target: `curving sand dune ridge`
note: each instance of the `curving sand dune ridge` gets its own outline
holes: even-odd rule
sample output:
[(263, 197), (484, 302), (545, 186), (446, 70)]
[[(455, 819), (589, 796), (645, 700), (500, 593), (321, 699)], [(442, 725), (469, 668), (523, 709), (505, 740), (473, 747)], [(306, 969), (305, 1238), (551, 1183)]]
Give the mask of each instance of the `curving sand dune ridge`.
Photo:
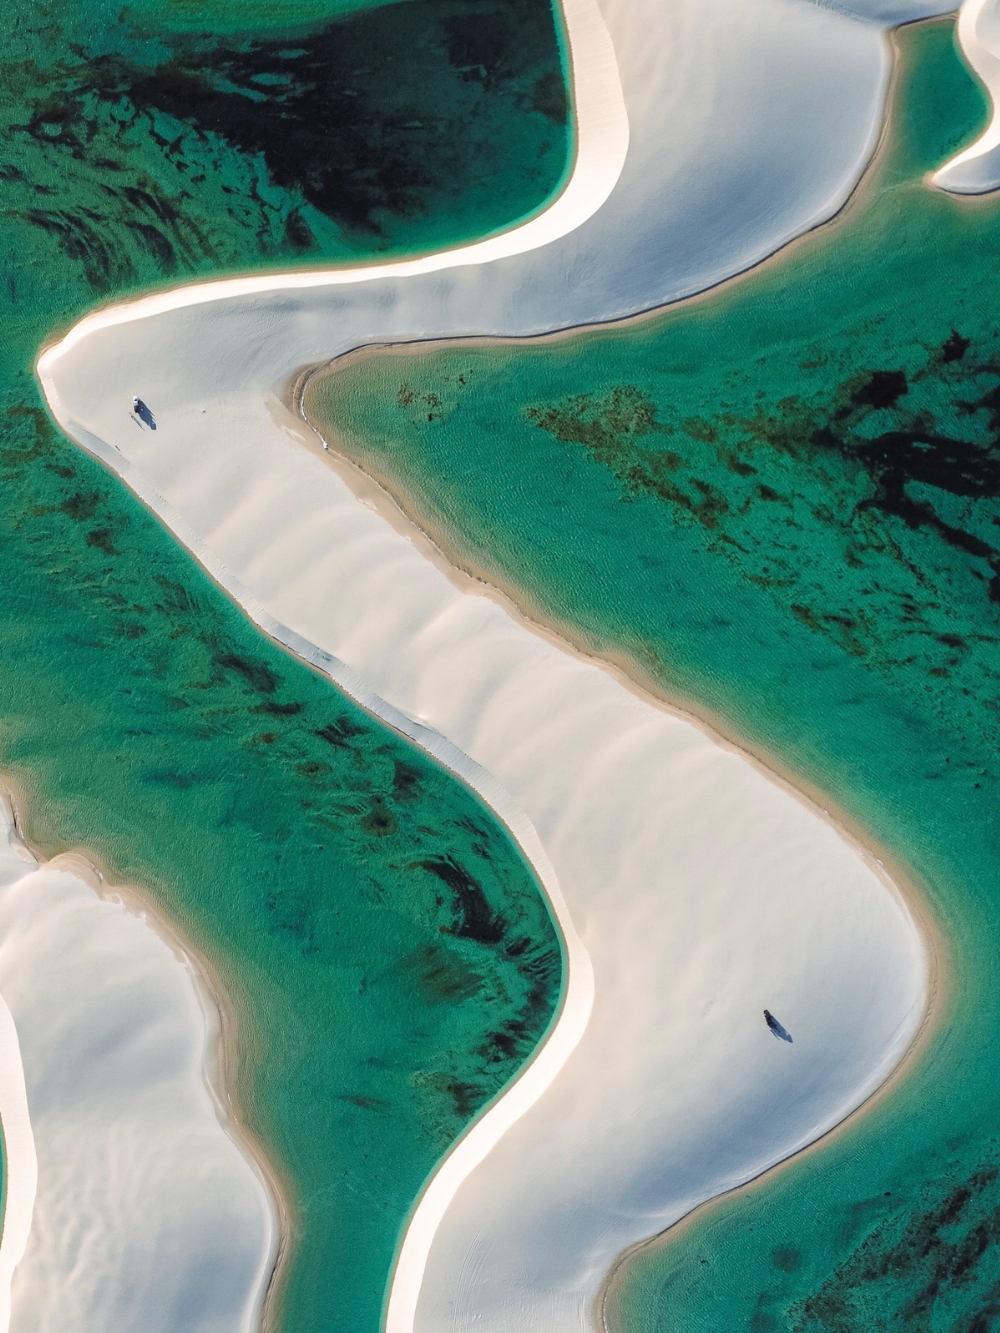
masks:
[[(461, 590), (404, 535), (357, 500), (282, 401), (299, 369), (369, 342), (472, 334), (523, 335), (626, 315), (710, 287), (834, 214), (854, 187), (878, 137), (891, 58), (884, 23), (936, 11), (941, 5), (854, 6), (855, 15), (798, 0), (601, 0), (566, 3), (580, 118), (580, 156), (555, 230), (536, 227), (561, 207), (481, 248), (375, 269), (251, 278), (186, 288), (91, 315), (39, 359), (39, 377), (62, 428), (122, 476), (259, 623), (417, 739), (493, 776), (511, 827), (532, 830), (550, 864), (570, 952), (566, 1008), (539, 1060), (463, 1139), (416, 1206), (388, 1300), (389, 1333), (457, 1329), (566, 1332), (587, 1326), (603, 1276), (620, 1250), (811, 1142), (865, 1100), (895, 1066), (920, 1026), (927, 999), (927, 954), (912, 917), (880, 869), (826, 820), (742, 755), (528, 628), (492, 599)], [(157, 432), (138, 430), (127, 409), (138, 393), (157, 416)], [(794, 1043), (778, 1043), (761, 1019), (766, 1006), (790, 1029)]]

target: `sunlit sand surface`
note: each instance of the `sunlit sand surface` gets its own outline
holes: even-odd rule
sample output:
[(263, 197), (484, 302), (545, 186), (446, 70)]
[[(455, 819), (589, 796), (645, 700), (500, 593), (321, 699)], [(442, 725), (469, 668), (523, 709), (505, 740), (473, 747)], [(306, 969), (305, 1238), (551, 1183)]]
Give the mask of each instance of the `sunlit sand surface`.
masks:
[[(207, 995), (200, 999), (192, 973), (150, 926), (117, 903), (100, 898), (72, 867), (36, 864), (16, 838), (8, 808), (0, 805), (0, 989), (17, 1026), (38, 1168), (30, 1236), (13, 1279), (11, 1325), (12, 1333), (94, 1333), (98, 1328), (133, 1333), (247, 1333), (256, 1326), (276, 1240), (273, 1204), (256, 1168), (230, 1135), (206, 1081), (206, 1067), (215, 1054), (218, 1014)], [(11, 1181), (0, 1265), (9, 1225), (21, 1223), (23, 1144), (12, 1136), (6, 1101), (2, 1107)]]

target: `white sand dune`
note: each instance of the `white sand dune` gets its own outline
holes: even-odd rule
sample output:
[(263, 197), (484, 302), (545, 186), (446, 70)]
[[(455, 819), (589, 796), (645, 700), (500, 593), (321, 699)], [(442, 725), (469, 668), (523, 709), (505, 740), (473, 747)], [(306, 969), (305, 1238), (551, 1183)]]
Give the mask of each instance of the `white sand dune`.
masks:
[(957, 27), (959, 40), (965, 57), (984, 86), (992, 104), (991, 117), (985, 130), (971, 145), (951, 159), (930, 178), (941, 189), (960, 194), (983, 194), (1000, 188), (1000, 114), (997, 109), (1000, 98), (1000, 0), (966, 0), (960, 11)]
[[(18, 1034), (8, 1005), (0, 998), (0, 1122), (2, 1126), (4, 1156), (3, 1221), (0, 1236), (0, 1333), (6, 1333), (10, 1326), (12, 1277), (28, 1242), (37, 1187), (37, 1158), (31, 1126)], [(0, 804), (0, 895), (8, 884), (28, 873), (32, 865), (17, 837), (7, 811)]]
[[(603, 1275), (622, 1248), (808, 1144), (859, 1105), (894, 1067), (918, 1027), (926, 1002), (926, 955), (910, 915), (875, 868), (820, 816), (753, 765), (695, 727), (627, 691), (613, 676), (536, 636), (491, 599), (461, 591), (411, 543), (352, 495), (279, 400), (298, 368), (372, 341), (469, 334), (524, 334), (623, 315), (693, 292), (745, 268), (836, 211), (852, 189), (877, 139), (890, 63), (884, 23), (939, 10), (939, 4), (854, 5), (852, 14), (796, 0), (607, 0), (570, 0), (565, 10), (582, 113), (580, 159), (555, 236), (541, 219), (475, 250), (349, 273), (323, 272), (202, 284), (91, 315), (39, 359), (39, 376), (62, 428), (121, 475), (263, 628), (330, 673), (366, 704), (475, 779), (534, 856), (564, 928), (570, 955), (566, 1009), (541, 1056), (445, 1161), (410, 1222), (391, 1291), (388, 1330), (568, 1333), (586, 1326)], [(136, 393), (154, 410), (157, 431), (139, 429), (127, 410)], [(793, 1044), (777, 1042), (763, 1023), (765, 1005), (793, 1032)], [(620, 91), (608, 60), (607, 31), (617, 57)]]
[[(71, 869), (36, 864), (17, 840), (8, 808), (0, 803), (0, 988), (20, 1039), (31, 1129), (26, 1144), (21, 1119), (8, 1113), (9, 1065), (0, 1072), (0, 1104), (11, 1174), (0, 1256), (0, 1272), (7, 1261), (8, 1227), (13, 1227), (24, 1251), (13, 1277), (10, 1328), (16, 1333), (248, 1333), (258, 1325), (259, 1308), (274, 1256), (275, 1224), (270, 1197), (253, 1166), (226, 1131), (204, 1078), (216, 1016), (205, 1013), (190, 972), (151, 927), (118, 904), (103, 900)], [(37, 1153), (37, 1193), (29, 1237), (24, 1220), (31, 1212), (31, 1192), (21, 1175), (30, 1158), (31, 1131)], [(6, 1059), (10, 1045), (0, 1017), (0, 1038)]]

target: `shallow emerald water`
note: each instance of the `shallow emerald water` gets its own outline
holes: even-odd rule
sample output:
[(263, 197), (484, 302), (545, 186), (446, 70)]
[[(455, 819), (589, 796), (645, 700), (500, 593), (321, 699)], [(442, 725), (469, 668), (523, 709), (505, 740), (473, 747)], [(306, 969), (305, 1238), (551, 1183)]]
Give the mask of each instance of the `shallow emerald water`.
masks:
[(705, 1213), (630, 1263), (610, 1293), (609, 1320), (627, 1333), (795, 1330), (800, 1333), (983, 1333), (1000, 1323), (1000, 774), (997, 756), (1000, 674), (1000, 203), (951, 199), (925, 189), (921, 179), (985, 122), (985, 101), (959, 61), (950, 21), (906, 29), (890, 146), (844, 219), (710, 297), (627, 327), (554, 341), (363, 361), (314, 386), (312, 410), (345, 432), (350, 453), (400, 493), (464, 557), (595, 649), (628, 654), (643, 679), (700, 707), (822, 791), (922, 885), (948, 945), (940, 1028), (901, 1088), (828, 1144)]
[(28, 792), (27, 833), (50, 852), (79, 844), (96, 850), (120, 877), (145, 885), (222, 977), (238, 1014), (237, 1093), (247, 1122), (286, 1181), (297, 1216), (279, 1326), (288, 1333), (376, 1330), (399, 1229), (424, 1179), (446, 1147), (520, 1066), (546, 1028), (559, 994), (559, 943), (534, 878), (504, 831), (465, 787), (257, 633), (123, 488), (52, 429), (31, 371), (40, 344), (103, 299), (201, 276), (424, 249), (497, 228), (540, 206), (565, 169), (567, 141), (558, 39), (549, 5), (531, 0), (414, 0), (330, 21), (345, 5), (314, 0), (137, 0), (133, 4), (11, 0), (0, 36), (0, 762)]

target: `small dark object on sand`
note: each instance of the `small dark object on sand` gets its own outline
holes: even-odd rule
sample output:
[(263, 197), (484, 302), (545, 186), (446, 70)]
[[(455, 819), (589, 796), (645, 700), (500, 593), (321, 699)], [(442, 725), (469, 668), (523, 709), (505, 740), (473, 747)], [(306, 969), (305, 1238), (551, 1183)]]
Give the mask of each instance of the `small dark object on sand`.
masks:
[(133, 412), (139, 419), (153, 430), (157, 428), (154, 416), (148, 406), (139, 397), (133, 397)]
[(765, 1020), (770, 1031), (778, 1038), (789, 1043), (793, 1043), (793, 1038), (780, 1022), (766, 1009), (763, 1011)]

